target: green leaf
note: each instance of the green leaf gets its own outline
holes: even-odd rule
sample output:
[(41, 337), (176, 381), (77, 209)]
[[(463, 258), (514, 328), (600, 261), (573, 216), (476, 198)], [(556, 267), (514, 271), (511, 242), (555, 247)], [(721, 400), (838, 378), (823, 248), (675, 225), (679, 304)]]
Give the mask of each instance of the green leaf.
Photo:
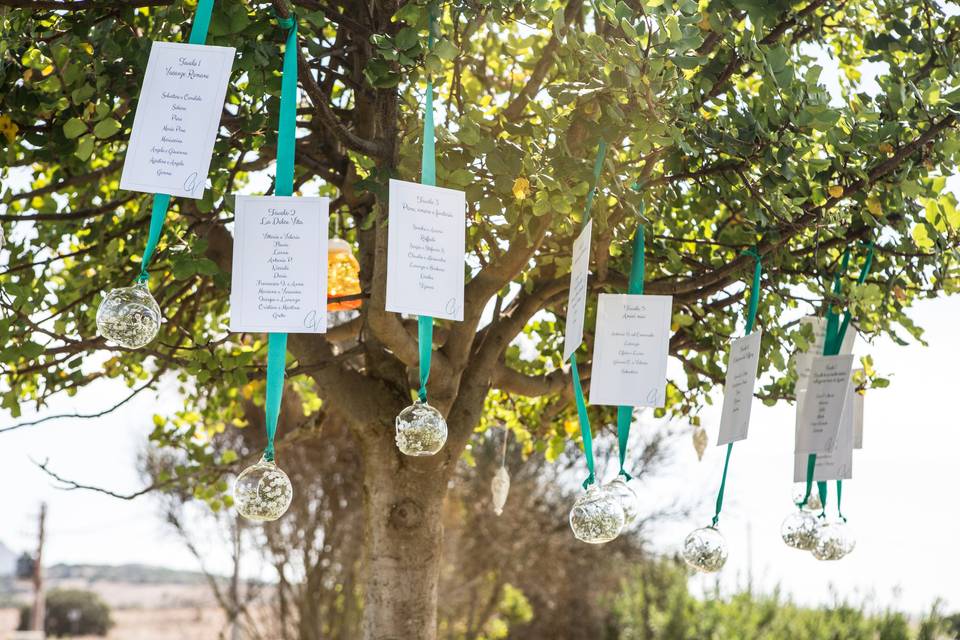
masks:
[(75, 117), (68, 120), (63, 126), (64, 135), (69, 139), (73, 139), (78, 137), (87, 131), (87, 127), (83, 121)]
[(80, 160), (85, 161), (89, 159), (94, 149), (94, 136), (87, 134), (81, 138), (75, 154)]
[(433, 51), (441, 60), (450, 61), (454, 59), (459, 54), (459, 50), (448, 39), (443, 39), (436, 43)]
[(98, 122), (94, 128), (94, 135), (100, 139), (108, 138), (121, 129), (120, 124), (112, 116)]

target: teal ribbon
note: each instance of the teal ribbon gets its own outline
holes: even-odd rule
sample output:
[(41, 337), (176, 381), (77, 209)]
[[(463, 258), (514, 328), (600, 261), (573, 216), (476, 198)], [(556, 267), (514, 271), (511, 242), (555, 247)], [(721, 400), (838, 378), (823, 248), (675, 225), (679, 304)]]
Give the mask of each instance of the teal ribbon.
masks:
[[(167, 194), (153, 194), (151, 216), (147, 241), (141, 261), (141, 270), (136, 280), (140, 283), (146, 283), (149, 279), (148, 268), (160, 239), (170, 203), (171, 196)], [(212, 13), (214, 0), (200, 0), (196, 9), (189, 39), (189, 44), (205, 44)]]
[[(645, 236), (643, 224), (639, 223), (635, 232), (633, 242), (633, 254), (628, 285), (628, 294), (635, 295), (642, 295), (644, 290), (645, 270)], [(620, 466), (619, 474), (628, 481), (633, 478), (625, 469), (626, 456), (632, 420), (633, 406), (618, 406), (617, 411), (617, 425), (619, 460)]]
[(147, 242), (144, 251), (141, 262), (141, 270), (136, 282), (144, 283), (149, 280), (148, 268), (161, 236), (171, 197), (169, 194), (154, 194), (152, 201), (152, 207), (150, 223)]
[[(824, 340), (823, 355), (838, 355), (851, 319), (851, 313), (848, 307), (845, 311), (841, 322), (831, 303), (828, 307), (827, 314), (827, 325)], [(805, 505), (811, 494), (816, 461), (816, 454), (811, 452), (808, 456), (806, 479), (806, 488), (804, 498), (797, 506), (801, 508)], [(839, 297), (841, 290), (841, 277), (848, 269), (850, 257), (850, 248), (845, 248), (841, 262), (840, 269), (835, 273), (832, 292), (834, 297)], [(867, 245), (867, 252), (857, 282), (862, 285), (865, 281), (872, 267), (875, 243), (871, 240)], [(818, 482), (818, 488), (823, 504), (825, 513), (827, 486), (825, 482)], [(842, 517), (839, 510), (839, 496), (842, 489), (842, 480), (837, 480), (838, 498), (838, 514)]]
[[(287, 31), (282, 67), (281, 90), (278, 129), (276, 169), (274, 192), (276, 196), (292, 196), (294, 187), (296, 135), (296, 106), (298, 101), (297, 24), (295, 16), (284, 18), (277, 16), (278, 25)], [(274, 442), (283, 395), (288, 334), (284, 333), (269, 333), (268, 340), (265, 411), (267, 443), (263, 457), (269, 461), (274, 461)]]
[[(421, 169), (421, 184), (436, 186), (436, 177), (435, 127), (433, 110), (434, 96), (432, 77), (428, 77), (425, 97)], [(420, 385), (418, 393), (419, 401), (425, 403), (427, 399), (427, 387), (431, 365), (433, 339), (434, 317), (420, 315), (418, 319), (419, 381)], [(435, 40), (434, 33), (436, 26), (436, 17), (432, 5), (429, 10), (429, 23), (428, 48), (432, 50)]]
[[(755, 249), (751, 248), (742, 252), (743, 255), (753, 256), (754, 260), (754, 268), (747, 314), (745, 330), (745, 335), (752, 333), (755, 324), (759, 301), (762, 269), (761, 257)], [(717, 526), (722, 509), (730, 460), (734, 442), (729, 442), (727, 447), (721, 481), (715, 505), (715, 513), (712, 519), (712, 526)]]
[(296, 110), (298, 99), (297, 24), (295, 16), (284, 18), (278, 16), (277, 20), (281, 28), (288, 30), (285, 46), (282, 68), (280, 111), (279, 116), (275, 184), (275, 196), (293, 196), (295, 169), (296, 121)]
[(263, 456), (268, 461), (274, 461), (274, 441), (277, 428), (283, 392), (286, 360), (287, 333), (270, 333), (268, 339), (268, 345), (265, 410), (267, 443)]
[[(584, 489), (595, 482), (595, 468), (592, 439), (592, 433), (577, 366), (575, 353), (570, 354), (571, 372), (578, 415), (579, 426), (589, 473), (587, 478), (582, 485)], [(581, 224), (581, 230), (587, 225), (590, 219), (592, 205), (602, 169), (607, 149), (607, 143), (601, 139), (599, 143), (594, 165), (592, 183), (586, 199), (583, 217)]]

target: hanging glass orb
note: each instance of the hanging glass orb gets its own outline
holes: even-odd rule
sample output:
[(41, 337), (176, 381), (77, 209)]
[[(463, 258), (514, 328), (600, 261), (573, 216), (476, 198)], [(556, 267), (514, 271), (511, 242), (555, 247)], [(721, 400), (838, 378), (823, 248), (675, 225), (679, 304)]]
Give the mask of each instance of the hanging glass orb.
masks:
[(610, 492), (594, 484), (576, 500), (569, 514), (569, 523), (574, 534), (577, 539), (590, 544), (599, 544), (608, 542), (616, 538), (624, 527), (625, 515), (619, 500)]
[(510, 483), (509, 473), (505, 467), (501, 466), (497, 471), (491, 482), (491, 487), (493, 510), (497, 516), (502, 515), (504, 506), (509, 493)]
[[(344, 296), (355, 295), (361, 293), (359, 278), (360, 265), (354, 256), (350, 244), (343, 239), (334, 237), (329, 240), (328, 249), (328, 298), (335, 298)], [(328, 311), (345, 311), (357, 309), (362, 305), (362, 299), (351, 300), (328, 303), (327, 307)]]
[(428, 456), (436, 454), (444, 445), (447, 438), (447, 425), (444, 418), (440, 412), (425, 402), (419, 401), (403, 410), (396, 418), (396, 428), (395, 441), (400, 451), (406, 455), (413, 456)]
[(700, 571), (710, 573), (718, 571), (724, 566), (728, 556), (727, 546), (723, 536), (716, 527), (710, 526), (697, 529), (688, 534), (684, 541), (682, 555), (687, 564)]
[[(805, 504), (801, 508), (808, 511), (815, 512), (820, 512), (823, 508), (818, 491), (814, 488), (811, 492)], [(794, 486), (793, 500), (794, 504), (799, 504), (806, 493), (806, 487), (803, 483)]]
[(618, 475), (614, 480), (603, 487), (607, 491), (618, 500), (624, 512), (625, 518), (624, 528), (630, 527), (638, 521), (640, 514), (640, 502), (639, 497), (630, 482), (623, 477)]
[(812, 548), (812, 554), (818, 561), (836, 561), (851, 553), (855, 546), (855, 540), (847, 524), (841, 521), (823, 523), (818, 529), (816, 545)]
[[(820, 524), (816, 516), (811, 511), (797, 510), (787, 516), (783, 521), (781, 527), (781, 535), (783, 540), (787, 545), (796, 549), (807, 551), (813, 549), (817, 542), (817, 534)], [(799, 496), (798, 500), (803, 498)]]
[(272, 461), (262, 457), (260, 461), (244, 470), (236, 479), (234, 487), (234, 498), (237, 510), (244, 518), (255, 521), (274, 521), (281, 517), (290, 506), (293, 495), (293, 488), (287, 475)]
[(145, 282), (139, 282), (133, 286), (113, 289), (105, 295), (97, 311), (96, 320), (99, 335), (123, 347), (134, 349), (140, 348), (151, 342), (158, 333), (162, 318), (160, 309), (156, 301), (150, 293)]

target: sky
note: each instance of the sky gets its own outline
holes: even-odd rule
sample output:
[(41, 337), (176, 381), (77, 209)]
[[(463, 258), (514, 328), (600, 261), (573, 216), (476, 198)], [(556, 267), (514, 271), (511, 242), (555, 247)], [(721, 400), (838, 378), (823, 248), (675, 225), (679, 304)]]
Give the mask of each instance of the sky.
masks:
[[(777, 587), (800, 603), (832, 603), (838, 598), (920, 613), (941, 597), (947, 608), (960, 609), (955, 543), (960, 536), (960, 514), (951, 501), (960, 442), (953, 406), (948, 402), (957, 387), (951, 371), (960, 346), (955, 319), (960, 317), (960, 298), (919, 301), (911, 314), (930, 344), (901, 347), (886, 339), (856, 342), (855, 355), (872, 355), (878, 372), (892, 380), (890, 388), (868, 392), (865, 404), (865, 449), (855, 452), (853, 480), (844, 483), (844, 512), (858, 537), (856, 551), (838, 563), (824, 563), (784, 545), (779, 536), (780, 522), (791, 511), (794, 407), (785, 403), (772, 408), (754, 403), (749, 439), (734, 446), (721, 525), (731, 553), (721, 576), (692, 578), (693, 587), (704, 591), (718, 582), (727, 591), (748, 585), (765, 592)], [(159, 517), (159, 505), (149, 496), (128, 502), (88, 491), (62, 491), (34, 463), (48, 459), (50, 468), (67, 478), (124, 493), (141, 488), (135, 462), (145, 446), (153, 412), (166, 410), (176, 390), (168, 383), (157, 392), (144, 392), (115, 412), (98, 419), (64, 419), (0, 434), (0, 541), (17, 551), (34, 548), (39, 503), (48, 503), (46, 563), (142, 563), (196, 570), (197, 563)], [(641, 486), (644, 509), (651, 512), (679, 503), (691, 507), (691, 518), (663, 523), (651, 532), (654, 550), (678, 552), (686, 532), (709, 523), (723, 464), (724, 448), (710, 447), (700, 463), (686, 434), (673, 438), (668, 467)], [(60, 396), (38, 415), (97, 412), (118, 401), (128, 392), (121, 382), (97, 381), (72, 398)], [(227, 572), (227, 546), (212, 534), (202, 541), (208, 564), (215, 571)], [(702, 415), (713, 444), (721, 403), (717, 402)], [(827, 86), (838, 96), (837, 79), (829, 59), (820, 55)], [(18, 421), (0, 414), (0, 427), (36, 416), (27, 406)], [(862, 85), (868, 90), (874, 88), (873, 76), (878, 70), (866, 68)], [(686, 423), (666, 426), (680, 434), (688, 429)]]

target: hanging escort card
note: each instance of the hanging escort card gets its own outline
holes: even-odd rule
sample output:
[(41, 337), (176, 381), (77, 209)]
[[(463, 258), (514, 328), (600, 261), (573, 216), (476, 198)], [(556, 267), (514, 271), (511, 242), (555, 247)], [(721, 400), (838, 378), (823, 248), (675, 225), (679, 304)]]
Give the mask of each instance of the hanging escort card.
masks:
[(724, 397), (718, 441), (718, 446), (747, 438), (754, 390), (759, 360), (761, 337), (762, 332), (758, 330), (744, 337), (732, 341), (724, 391)]
[[(834, 446), (831, 451), (817, 454), (814, 468), (813, 481), (817, 482), (834, 480), (851, 479), (852, 475), (854, 440), (854, 423), (856, 415), (856, 397), (862, 397), (856, 391), (854, 384), (850, 382), (845, 398), (839, 426)], [(795, 452), (794, 482), (805, 482), (807, 473), (809, 453)]]
[(235, 48), (164, 42), (153, 42), (138, 103), (121, 177), (120, 188), (135, 191), (164, 194), (196, 199), (203, 197), (214, 144), (219, 124), (235, 52)]
[(572, 353), (578, 349), (582, 342), (590, 256), (590, 249), (592, 234), (592, 218), (584, 227), (573, 245), (572, 260), (568, 298), (563, 360), (567, 361)]
[(662, 407), (665, 402), (666, 374), (672, 304), (672, 296), (616, 294), (599, 294), (589, 403), (599, 405), (613, 405)]
[(389, 213), (386, 311), (461, 321), (463, 317), (465, 248), (465, 194), (461, 191), (391, 179), (389, 186)]
[[(797, 380), (795, 386), (795, 396), (797, 400), (797, 407), (799, 413), (800, 400), (806, 387), (813, 359), (823, 353), (827, 322), (825, 318), (814, 316), (807, 316), (800, 320), (801, 326), (808, 325), (812, 327), (814, 335), (814, 341), (807, 349), (794, 355), (797, 374)], [(838, 354), (844, 355), (852, 353), (856, 337), (856, 331), (851, 329), (846, 332)]]
[(235, 332), (297, 333), (322, 333), (326, 331), (328, 214), (329, 198), (236, 196), (230, 328)]
[(853, 355), (818, 356), (813, 360), (809, 381), (801, 403), (797, 427), (796, 453), (809, 454), (829, 453), (835, 445), (850, 382)]

